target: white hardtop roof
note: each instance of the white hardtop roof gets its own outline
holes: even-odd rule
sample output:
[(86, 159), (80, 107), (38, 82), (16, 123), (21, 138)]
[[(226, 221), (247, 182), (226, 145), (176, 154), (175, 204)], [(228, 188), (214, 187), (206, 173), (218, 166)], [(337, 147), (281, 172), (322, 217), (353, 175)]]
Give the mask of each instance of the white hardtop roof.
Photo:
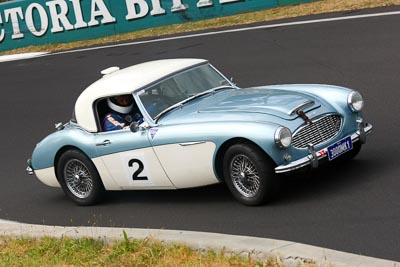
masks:
[(115, 71), (110, 74), (104, 76), (85, 89), (78, 98), (75, 105), (75, 115), (78, 124), (90, 132), (97, 132), (97, 127), (93, 109), (93, 103), (98, 99), (116, 95), (129, 94), (144, 88), (149, 85), (165, 77), (196, 65), (207, 63), (209, 61), (202, 59), (165, 59), (163, 60), (152, 61), (135, 65), (124, 69)]

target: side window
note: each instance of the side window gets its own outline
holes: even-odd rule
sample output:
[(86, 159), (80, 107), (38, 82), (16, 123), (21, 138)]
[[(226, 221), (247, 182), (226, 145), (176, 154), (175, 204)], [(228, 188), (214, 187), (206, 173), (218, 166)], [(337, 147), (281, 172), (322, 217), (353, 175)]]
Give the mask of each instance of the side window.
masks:
[[(97, 100), (94, 105), (94, 109), (97, 126), (99, 132), (102, 132), (103, 130), (104, 118), (105, 120), (106, 115), (110, 113), (111, 112), (116, 113), (108, 106), (107, 99), (109, 98), (103, 98), (98, 100)], [(134, 115), (138, 114), (140, 118), (142, 115), (134, 99), (133, 101), (133, 107), (130, 113), (129, 114), (131, 118), (135, 118), (136, 116)]]
[(103, 120), (106, 115), (110, 110), (107, 104), (107, 101), (104, 97), (104, 99), (97, 100), (95, 106), (96, 107), (94, 110), (96, 114), (95, 114), (98, 130), (100, 133), (103, 129), (102, 128)]

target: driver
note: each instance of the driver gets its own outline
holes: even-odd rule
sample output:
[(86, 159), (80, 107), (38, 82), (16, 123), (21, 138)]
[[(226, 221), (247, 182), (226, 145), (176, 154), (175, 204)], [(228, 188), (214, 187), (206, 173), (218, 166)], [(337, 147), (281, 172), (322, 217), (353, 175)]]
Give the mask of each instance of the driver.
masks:
[(108, 98), (107, 101), (108, 107), (112, 110), (106, 114), (103, 120), (103, 131), (111, 131), (116, 130), (125, 129), (129, 128), (129, 125), (134, 121), (138, 122), (139, 124), (143, 123), (143, 117), (138, 113), (133, 113), (134, 100), (132, 95), (128, 94), (126, 95), (122, 95)]

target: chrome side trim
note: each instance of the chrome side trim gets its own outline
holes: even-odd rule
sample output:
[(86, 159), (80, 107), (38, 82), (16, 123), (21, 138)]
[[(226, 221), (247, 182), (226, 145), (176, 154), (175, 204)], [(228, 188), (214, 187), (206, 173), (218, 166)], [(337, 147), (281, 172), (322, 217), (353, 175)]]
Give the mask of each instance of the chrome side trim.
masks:
[(181, 143), (178, 145), (183, 146), (189, 146), (203, 144), (207, 142), (205, 141), (199, 141), (197, 142), (193, 142)]
[[(280, 165), (275, 168), (275, 173), (284, 173), (296, 170), (311, 164), (315, 167), (315, 166), (319, 165), (315, 163), (316, 159), (318, 161), (328, 156), (328, 152), (327, 151), (327, 147), (324, 148), (316, 152), (311, 149), (313, 148), (309, 149), (310, 153), (309, 155), (305, 157), (285, 165)], [(372, 132), (372, 125), (366, 122), (362, 127), (360, 122), (360, 129), (351, 135), (352, 142), (356, 142), (358, 141), (365, 142), (366, 136)]]
[(315, 104), (315, 101), (311, 100), (309, 100), (297, 106), (290, 111), (289, 110), (288, 115), (292, 115), (299, 110), (301, 110), (307, 107)]

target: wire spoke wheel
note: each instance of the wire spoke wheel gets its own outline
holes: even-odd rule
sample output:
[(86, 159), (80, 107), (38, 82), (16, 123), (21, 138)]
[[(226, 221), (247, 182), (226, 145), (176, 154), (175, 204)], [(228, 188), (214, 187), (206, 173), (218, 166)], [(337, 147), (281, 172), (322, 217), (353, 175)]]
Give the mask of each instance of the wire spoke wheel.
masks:
[(274, 171), (275, 166), (271, 159), (257, 145), (247, 142), (241, 142), (230, 146), (225, 152), (223, 160), (223, 172), (225, 181), (228, 188), (235, 198), (244, 205), (253, 206), (259, 205), (272, 200), (276, 195), (278, 187), (278, 181)]
[(255, 165), (250, 158), (242, 154), (239, 154), (234, 157), (231, 162), (230, 173), (233, 184), (238, 191), (245, 197), (254, 197), (257, 193), (260, 187), (260, 179), (259, 174)]
[(78, 198), (82, 199), (88, 197), (92, 191), (93, 185), (93, 179), (88, 168), (84, 163), (77, 159), (71, 159), (65, 164), (64, 171), (64, 178), (67, 186), (71, 193)]
[(105, 189), (100, 176), (94, 164), (89, 157), (88, 157), (80, 151), (73, 149), (66, 151), (59, 157), (56, 170), (58, 179), (63, 190), (67, 197), (69, 198), (77, 204), (83, 206), (93, 205), (100, 201), (105, 191)]

